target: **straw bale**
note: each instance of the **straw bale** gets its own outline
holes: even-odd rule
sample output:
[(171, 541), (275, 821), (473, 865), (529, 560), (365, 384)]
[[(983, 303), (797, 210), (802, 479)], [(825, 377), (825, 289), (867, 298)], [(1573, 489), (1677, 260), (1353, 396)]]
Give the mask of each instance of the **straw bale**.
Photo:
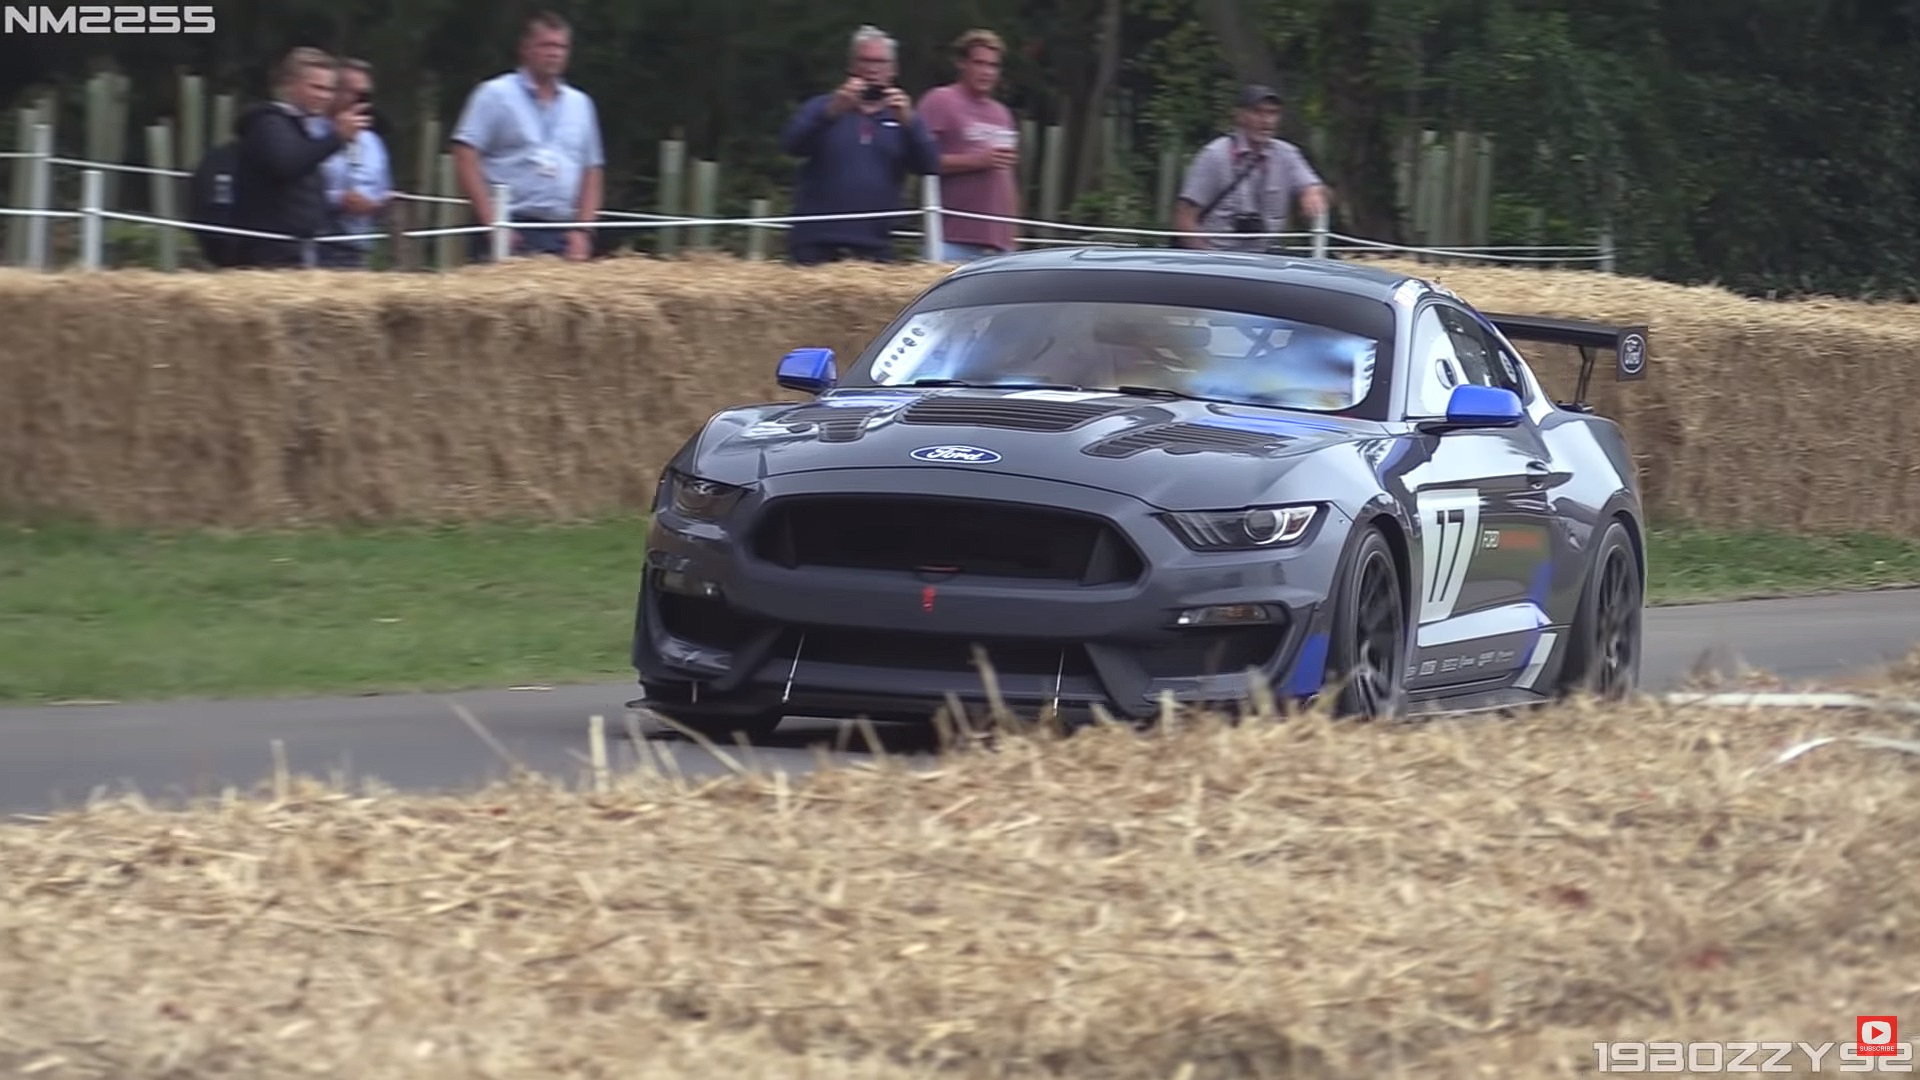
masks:
[[(61, 512), (113, 524), (220, 525), (578, 516), (643, 506), (665, 458), (714, 411), (739, 402), (790, 399), (771, 382), (775, 360), (790, 347), (824, 344), (848, 360), (900, 306), (946, 271), (926, 265), (797, 267), (708, 256), (671, 261), (629, 256), (583, 265), (476, 266), (441, 275), (333, 272), (317, 274), (0, 273), (0, 506)], [(1722, 290), (1585, 272), (1380, 262), (1439, 278), (1487, 308), (1651, 324), (1649, 378), (1620, 388), (1603, 362), (1592, 396), (1631, 436), (1654, 513), (1703, 525), (1920, 531), (1920, 452), (1909, 415), (1920, 390), (1920, 316), (1912, 305), (1750, 300)], [(1539, 369), (1558, 395), (1569, 393), (1578, 363), (1568, 350), (1539, 349)]]
[(1097, 729), (1067, 739), (1009, 737), (991, 751), (955, 752), (923, 775), (883, 766), (679, 785), (638, 773), (604, 786), (503, 785), (466, 797), (363, 793), (298, 782), (172, 814), (121, 800), (0, 833), (0, 1068), (47, 1078), (327, 1075), (384, 1078), (713, 1076), (855, 1078), (1061, 1076), (1089, 1079), (1587, 1076), (1600, 1039), (1831, 1041), (1825, 1072), (1834, 1072), (1857, 1013), (1909, 1012), (1920, 964), (1920, 805), (1911, 797), (1916, 757), (1842, 741), (1776, 765), (1780, 750), (1814, 734), (1913, 735), (1913, 720), (1892, 715), (1571, 707), (1523, 718), (1423, 725), (1334, 725), (1314, 716), (1230, 726), (1199, 716), (1147, 735)]

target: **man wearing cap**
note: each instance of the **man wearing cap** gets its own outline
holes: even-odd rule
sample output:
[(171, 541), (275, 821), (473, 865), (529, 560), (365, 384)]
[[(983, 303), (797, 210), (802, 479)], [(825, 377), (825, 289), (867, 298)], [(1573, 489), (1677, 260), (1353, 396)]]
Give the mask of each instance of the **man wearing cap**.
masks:
[(1262, 238), (1233, 238), (1232, 233), (1285, 233), (1295, 199), (1310, 220), (1327, 211), (1326, 187), (1297, 146), (1276, 138), (1282, 98), (1270, 87), (1250, 84), (1236, 98), (1234, 131), (1210, 142), (1198, 152), (1190, 164), (1174, 207), (1175, 230), (1184, 233), (1215, 233), (1223, 235), (1180, 237), (1181, 246), (1203, 249), (1266, 251), (1272, 241)]

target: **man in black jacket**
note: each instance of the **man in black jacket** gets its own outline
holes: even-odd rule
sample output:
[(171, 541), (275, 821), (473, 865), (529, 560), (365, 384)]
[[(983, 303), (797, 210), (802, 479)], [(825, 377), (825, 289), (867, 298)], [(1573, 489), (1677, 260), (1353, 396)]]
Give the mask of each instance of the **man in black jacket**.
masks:
[[(327, 231), (329, 218), (321, 166), (328, 158), (353, 141), (369, 122), (366, 105), (336, 106), (338, 64), (332, 56), (315, 48), (295, 48), (281, 63), (276, 73), (274, 100), (250, 107), (236, 121), (235, 220), (236, 228), (294, 236), (296, 241), (243, 238), (240, 265), (255, 267), (312, 267), (318, 262), (314, 237)], [(331, 124), (322, 136), (314, 137), (307, 129), (309, 117), (327, 117)]]

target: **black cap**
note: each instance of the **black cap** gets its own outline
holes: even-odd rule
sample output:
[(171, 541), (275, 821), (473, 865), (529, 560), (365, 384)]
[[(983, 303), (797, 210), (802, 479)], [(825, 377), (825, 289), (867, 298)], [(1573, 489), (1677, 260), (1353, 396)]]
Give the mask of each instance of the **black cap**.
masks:
[(1270, 101), (1277, 106), (1283, 104), (1280, 94), (1270, 87), (1259, 84), (1250, 84), (1243, 88), (1236, 100), (1236, 108), (1249, 108)]

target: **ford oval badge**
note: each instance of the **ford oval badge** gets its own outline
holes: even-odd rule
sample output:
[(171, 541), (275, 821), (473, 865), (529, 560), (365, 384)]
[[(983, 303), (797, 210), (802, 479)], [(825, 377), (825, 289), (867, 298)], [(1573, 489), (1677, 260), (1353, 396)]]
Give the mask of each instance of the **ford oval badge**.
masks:
[(910, 453), (910, 457), (916, 460), (932, 463), (955, 463), (982, 464), (1000, 461), (1002, 456), (992, 450), (962, 445), (943, 445), (918, 448)]

